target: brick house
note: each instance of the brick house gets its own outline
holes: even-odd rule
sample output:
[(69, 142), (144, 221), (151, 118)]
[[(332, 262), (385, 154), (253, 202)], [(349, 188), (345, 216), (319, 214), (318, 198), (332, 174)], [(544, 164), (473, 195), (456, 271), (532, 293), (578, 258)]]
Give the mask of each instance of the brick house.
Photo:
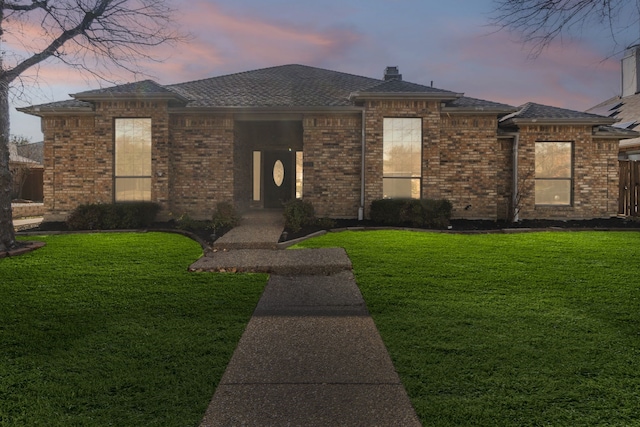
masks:
[(281, 207), (281, 202), (298, 196), (312, 202), (319, 216), (342, 218), (366, 218), (371, 201), (385, 197), (444, 198), (453, 202), (453, 217), (474, 219), (593, 218), (614, 216), (617, 212), (618, 171), (617, 158), (619, 140), (631, 136), (612, 127), (613, 118), (530, 103), (518, 107), (466, 97), (459, 93), (403, 81), (396, 67), (388, 67), (382, 80), (300, 65), (286, 65), (183, 83), (163, 86), (149, 80), (75, 94), (70, 100), (23, 108), (19, 111), (41, 117), (45, 144), (44, 192), (47, 220), (63, 220), (78, 204), (149, 200), (160, 203), (163, 216), (187, 214), (194, 218), (208, 218), (218, 201), (232, 202), (240, 209)]

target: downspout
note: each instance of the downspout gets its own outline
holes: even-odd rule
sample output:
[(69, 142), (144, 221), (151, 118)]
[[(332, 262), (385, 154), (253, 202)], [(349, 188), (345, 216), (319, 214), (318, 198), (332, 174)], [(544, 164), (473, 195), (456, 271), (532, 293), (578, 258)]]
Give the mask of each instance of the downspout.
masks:
[(358, 211), (358, 220), (361, 221), (364, 219), (365, 190), (365, 156), (366, 152), (365, 147), (365, 108), (363, 108), (361, 113), (362, 117), (361, 130), (361, 186), (360, 205)]
[(519, 137), (519, 133), (514, 133), (513, 152), (513, 183), (512, 200), (513, 218), (513, 222), (519, 222), (519, 210), (517, 205), (518, 201), (518, 159)]

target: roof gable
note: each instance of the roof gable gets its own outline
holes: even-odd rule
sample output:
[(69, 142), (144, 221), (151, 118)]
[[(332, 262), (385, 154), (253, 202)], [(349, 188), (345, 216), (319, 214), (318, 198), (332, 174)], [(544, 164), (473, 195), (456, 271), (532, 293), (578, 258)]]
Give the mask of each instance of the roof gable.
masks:
[(551, 106), (529, 102), (519, 107), (517, 111), (506, 116), (500, 120), (501, 124), (536, 123), (564, 123), (605, 124), (613, 124), (616, 120), (608, 117)]

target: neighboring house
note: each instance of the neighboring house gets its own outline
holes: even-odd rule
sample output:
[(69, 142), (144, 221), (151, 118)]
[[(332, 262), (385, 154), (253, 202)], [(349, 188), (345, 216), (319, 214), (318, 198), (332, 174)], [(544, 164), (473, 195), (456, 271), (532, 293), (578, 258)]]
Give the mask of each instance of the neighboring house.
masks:
[(16, 146), (17, 154), (21, 156), (35, 161), (40, 164), (44, 164), (44, 142), (40, 141), (40, 142), (21, 144)]
[(12, 176), (12, 199), (23, 199), (38, 202), (42, 202), (43, 198), (43, 176), (44, 168), (41, 162), (19, 154), (21, 147), (11, 143), (9, 145), (9, 166)]
[[(621, 62), (622, 67), (622, 86), (621, 95), (613, 97), (587, 110), (588, 113), (598, 114), (616, 119), (618, 122), (612, 126), (623, 130), (636, 131), (640, 131), (640, 73), (640, 46), (634, 46), (628, 49)], [(640, 160), (640, 137), (637, 136), (620, 142), (620, 151), (619, 156), (620, 160)]]
[(454, 218), (484, 219), (573, 218), (609, 217), (617, 214), (618, 174), (617, 156), (619, 140), (639, 135), (611, 127), (616, 119), (530, 103), (519, 107), (466, 97), (462, 94), (403, 81), (396, 67), (388, 67), (382, 80), (300, 65), (287, 65), (165, 86), (149, 80), (75, 94), (70, 100), (19, 109), (42, 118), (45, 147), (45, 194), (46, 220), (63, 220), (78, 204), (150, 200), (160, 204), (164, 218), (188, 214), (194, 218), (209, 218), (217, 202), (231, 201), (240, 209), (281, 207), (283, 201), (299, 196), (312, 203), (318, 216), (341, 218), (367, 218), (371, 201), (383, 198), (444, 198), (452, 202)]

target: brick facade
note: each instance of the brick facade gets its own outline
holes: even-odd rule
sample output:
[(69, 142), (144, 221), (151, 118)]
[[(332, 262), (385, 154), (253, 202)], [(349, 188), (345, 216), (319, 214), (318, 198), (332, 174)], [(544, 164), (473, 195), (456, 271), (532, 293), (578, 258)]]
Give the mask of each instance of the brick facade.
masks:
[[(563, 125), (529, 125), (520, 127), (519, 135), (518, 166), (519, 184), (521, 196), (519, 215), (520, 219), (585, 219), (610, 217), (617, 215), (618, 181), (618, 166), (617, 162), (618, 140), (596, 139), (592, 136), (592, 126)], [(535, 168), (535, 142), (573, 142), (573, 173), (572, 206), (536, 206), (534, 190)]]
[(195, 219), (206, 219), (210, 217), (218, 202), (234, 202), (234, 123), (232, 115), (226, 115), (176, 115), (171, 117), (170, 124), (171, 157), (169, 175), (171, 194), (168, 210), (172, 217), (178, 217), (185, 214)]
[(304, 134), (303, 141), (304, 165), (303, 198), (312, 203), (318, 216), (338, 218), (353, 218), (357, 217), (360, 200), (361, 178), (361, 114), (309, 114), (304, 117), (303, 124)]
[[(186, 214), (197, 219), (209, 218), (218, 202), (232, 202), (244, 210), (252, 205), (252, 152), (256, 150), (293, 148), (304, 152), (303, 197), (313, 204), (319, 217), (356, 218), (360, 207), (362, 116), (361, 112), (339, 113), (309, 113), (300, 116), (301, 136), (295, 131), (274, 130), (274, 123), (248, 126), (234, 120), (233, 114), (170, 114), (166, 102), (114, 101), (96, 103), (95, 115), (71, 116), (49, 116), (43, 119), (45, 138), (45, 185), (44, 192), (47, 220), (63, 220), (77, 205), (85, 203), (109, 203), (113, 201), (114, 119), (121, 117), (152, 118), (152, 199), (162, 206), (161, 217), (168, 218)], [(445, 198), (453, 203), (453, 218), (484, 219), (510, 219), (512, 211), (512, 173), (513, 137), (498, 137), (497, 117), (485, 114), (441, 114), (438, 101), (381, 100), (365, 102), (366, 165), (365, 170), (365, 216), (372, 201), (382, 197), (383, 119), (387, 117), (422, 118), (422, 198)], [(520, 197), (518, 204), (520, 219), (553, 218), (590, 218), (614, 216), (617, 212), (618, 171), (617, 160), (617, 140), (593, 140), (591, 126), (554, 126), (528, 125), (519, 128), (518, 170)], [(573, 205), (569, 207), (535, 206), (533, 187), (536, 141), (571, 141), (574, 145)], [(269, 139), (270, 132), (278, 136)]]

